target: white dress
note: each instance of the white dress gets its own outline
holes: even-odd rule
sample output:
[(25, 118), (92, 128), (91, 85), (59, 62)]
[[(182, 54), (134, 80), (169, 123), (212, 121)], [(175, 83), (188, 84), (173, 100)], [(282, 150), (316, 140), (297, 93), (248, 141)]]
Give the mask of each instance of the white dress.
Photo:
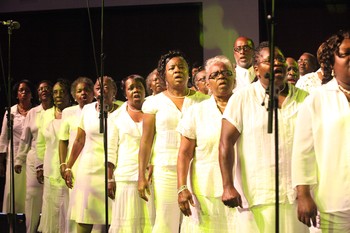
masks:
[[(81, 156), (78, 169), (77, 174), (73, 174), (75, 178), (73, 190), (71, 197), (72, 206), (70, 218), (78, 223), (93, 224), (105, 224), (106, 220), (105, 215), (105, 155), (104, 150), (103, 135), (100, 131), (100, 124), (99, 113), (95, 107), (97, 103), (96, 102), (85, 105), (82, 111), (79, 127), (84, 130), (86, 135), (85, 144), (80, 155)], [(110, 224), (111, 216), (111, 199), (108, 198), (108, 221)]]
[[(0, 140), (0, 153), (7, 153), (6, 160), (6, 181), (4, 191), (3, 208), (2, 212), (7, 213), (11, 213), (11, 195), (10, 191), (11, 189), (10, 176), (11, 172), (10, 146), (8, 138), (7, 116), (7, 112), (5, 112), (3, 120), (1, 133)], [(21, 174), (14, 173), (15, 204), (15, 213), (25, 213), (25, 207), (26, 185), (26, 169), (23, 165)], [(11, 113), (13, 116), (13, 145), (14, 151), (13, 156), (15, 161), (16, 158), (20, 140), (23, 129), (23, 124), (26, 117), (18, 113), (17, 104), (11, 107)]]
[(181, 232), (210, 232), (214, 233), (235, 232), (236, 227), (235, 216), (236, 209), (232, 208), (228, 208), (223, 205), (221, 198), (223, 192), (223, 188), (218, 156), (218, 151), (221, 128), (222, 115), (217, 106), (213, 95), (211, 98), (195, 105), (191, 106), (179, 123), (178, 130), (182, 135), (188, 138), (196, 140), (196, 145), (193, 159), (191, 164), (190, 175), (189, 179), (194, 197), (198, 199), (195, 208), (191, 208), (192, 215), (189, 217), (183, 217), (183, 221), (181, 227)]
[(42, 124), (39, 129), (37, 140), (37, 147), (38, 158), (36, 164), (36, 166), (43, 164), (44, 174), (44, 185), (43, 198), (42, 215), (38, 231), (42, 231), (44, 233), (58, 233), (65, 232), (68, 204), (68, 189), (63, 179), (61, 178), (59, 166), (60, 165), (58, 151), (58, 135), (62, 119), (55, 119), (55, 107), (52, 107), (44, 112), (42, 116)]
[(153, 233), (158, 232), (162, 233), (173, 232), (173, 233), (178, 232), (180, 223), (180, 210), (178, 206), (177, 196), (177, 172), (176, 168), (178, 151), (180, 144), (181, 135), (176, 130), (178, 123), (190, 106), (203, 100), (210, 98), (210, 97), (199, 92), (196, 92), (193, 96), (185, 96), (181, 112), (176, 106), (164, 93), (160, 93), (146, 100), (143, 105), (142, 109), (145, 114), (155, 114), (156, 133), (154, 138), (152, 159), (151, 160), (154, 166), (153, 175), (153, 180), (156, 204), (156, 216)]
[(41, 105), (33, 108), (28, 112), (24, 122), (23, 133), (22, 131), (21, 140), (19, 146), (18, 155), (15, 161), (15, 165), (21, 165), (22, 169), (26, 166), (26, 199), (25, 203), (26, 221), (26, 227), (28, 233), (35, 233), (37, 229), (39, 222), (42, 204), (43, 189), (43, 185), (38, 182), (36, 172), (35, 162), (37, 158), (36, 145), (39, 125), (42, 123), (41, 118), (41, 114), (45, 111)]
[(134, 122), (128, 113), (126, 107), (128, 103), (124, 103), (118, 110), (111, 114), (110, 119), (110, 124), (108, 134), (108, 161), (115, 165), (114, 177), (116, 181), (116, 193), (112, 208), (112, 219), (109, 231), (111, 233), (123, 232), (136, 233), (151, 232), (154, 219), (153, 200), (153, 196), (151, 195), (147, 203), (139, 197), (137, 179), (138, 181), (138, 154), (142, 130), (142, 122)]

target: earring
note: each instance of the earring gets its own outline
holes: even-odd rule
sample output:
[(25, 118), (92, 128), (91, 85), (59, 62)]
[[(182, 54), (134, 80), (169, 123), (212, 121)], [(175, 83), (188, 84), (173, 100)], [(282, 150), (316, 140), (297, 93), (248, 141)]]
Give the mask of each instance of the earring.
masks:
[(334, 77), (335, 77), (334, 69), (332, 69), (331, 76)]

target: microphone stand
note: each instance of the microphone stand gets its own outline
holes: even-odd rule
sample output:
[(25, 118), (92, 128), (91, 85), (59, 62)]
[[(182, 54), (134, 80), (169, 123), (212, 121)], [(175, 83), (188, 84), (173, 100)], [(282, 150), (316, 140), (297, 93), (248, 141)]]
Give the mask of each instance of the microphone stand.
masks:
[(11, 213), (8, 213), (8, 220), (10, 227), (10, 232), (16, 232), (16, 222), (15, 201), (15, 197), (14, 174), (14, 155), (13, 132), (13, 118), (11, 112), (12, 103), (11, 102), (11, 47), (11, 38), (12, 32), (14, 28), (12, 24), (8, 24), (8, 69), (7, 92), (8, 103), (7, 108), (7, 119), (8, 137), (10, 149), (9, 148), (10, 154), (10, 193), (11, 193), (10, 197), (11, 201), (10, 205)]
[(107, 143), (107, 124), (108, 110), (108, 106), (105, 107), (104, 104), (104, 64), (105, 56), (103, 51), (104, 29), (104, 0), (102, 0), (101, 7), (101, 41), (101, 53), (100, 57), (101, 67), (100, 73), (101, 71), (100, 80), (100, 112), (99, 116), (100, 120), (100, 133), (103, 133), (104, 156), (105, 166), (105, 200), (105, 232), (108, 232), (108, 228), (109, 224), (108, 219), (108, 164)]
[(274, 6), (275, 4), (273, 0), (271, 2), (271, 15), (267, 15), (267, 19), (270, 27), (269, 41), (270, 41), (269, 45), (270, 57), (270, 70), (269, 85), (268, 89), (269, 93), (268, 108), (268, 133), (270, 134), (272, 133), (273, 117), (274, 114), (274, 128), (275, 133), (274, 137), (275, 141), (275, 223), (276, 233), (280, 232), (279, 231), (279, 154), (278, 147), (279, 149), (278, 132), (278, 94), (276, 91), (275, 86), (274, 63), (275, 48), (274, 35), (274, 27), (275, 21), (274, 23), (275, 18), (274, 13)]

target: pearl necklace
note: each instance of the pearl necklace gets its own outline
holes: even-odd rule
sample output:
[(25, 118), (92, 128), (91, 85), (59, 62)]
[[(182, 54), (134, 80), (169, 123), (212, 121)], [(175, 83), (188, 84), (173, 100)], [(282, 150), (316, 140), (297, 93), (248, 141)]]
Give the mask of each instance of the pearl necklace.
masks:
[(340, 90), (346, 94), (350, 95), (350, 91), (344, 88), (340, 85), (338, 85)]
[(131, 110), (133, 112), (142, 112), (142, 110), (132, 108), (129, 104), (127, 104), (128, 108), (128, 110)]
[(170, 97), (178, 99), (183, 99), (188, 96), (189, 96), (190, 92), (190, 89), (188, 89), (188, 91), (186, 95), (184, 96), (175, 96), (170, 93), (168, 89), (167, 88), (167, 92)]

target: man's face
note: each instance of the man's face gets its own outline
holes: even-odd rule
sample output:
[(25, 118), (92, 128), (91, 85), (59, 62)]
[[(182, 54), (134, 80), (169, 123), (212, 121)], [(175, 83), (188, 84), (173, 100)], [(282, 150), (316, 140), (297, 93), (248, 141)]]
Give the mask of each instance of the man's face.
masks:
[(245, 68), (247, 69), (252, 66), (253, 63), (254, 49), (252, 44), (251, 41), (246, 38), (242, 37), (239, 37), (235, 42), (233, 50), (235, 60), (237, 65), (243, 68)]

